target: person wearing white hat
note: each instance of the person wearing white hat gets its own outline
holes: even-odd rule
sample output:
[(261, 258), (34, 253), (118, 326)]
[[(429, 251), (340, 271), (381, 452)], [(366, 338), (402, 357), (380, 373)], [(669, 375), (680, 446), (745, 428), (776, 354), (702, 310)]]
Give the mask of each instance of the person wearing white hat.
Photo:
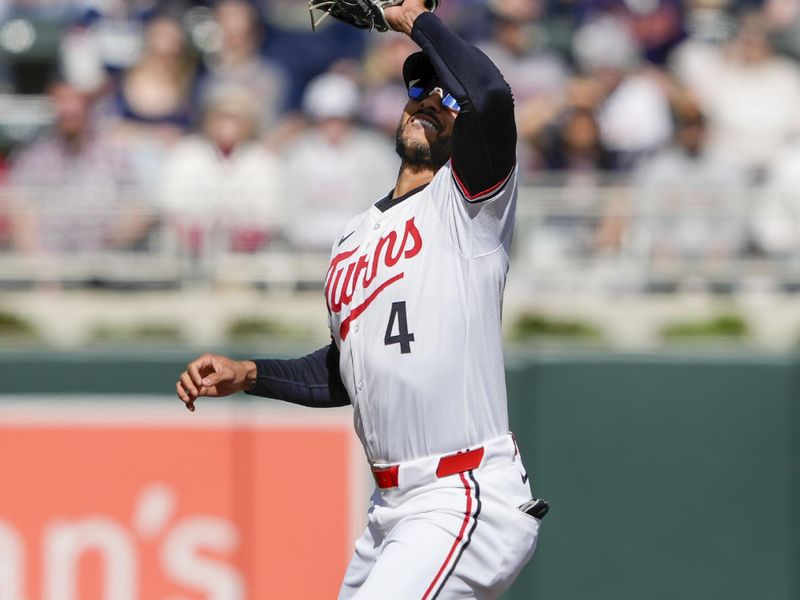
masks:
[(355, 211), (359, 210), (373, 198), (386, 193), (386, 181), (393, 177), (399, 165), (391, 143), (381, 136), (361, 126), (357, 120), (361, 101), (360, 89), (353, 79), (341, 73), (325, 73), (312, 80), (306, 90), (302, 104), (304, 112), (311, 125), (284, 153), (285, 165), (284, 195), (291, 208), (292, 219), (287, 229), (290, 242), (301, 248), (327, 250), (332, 239)]

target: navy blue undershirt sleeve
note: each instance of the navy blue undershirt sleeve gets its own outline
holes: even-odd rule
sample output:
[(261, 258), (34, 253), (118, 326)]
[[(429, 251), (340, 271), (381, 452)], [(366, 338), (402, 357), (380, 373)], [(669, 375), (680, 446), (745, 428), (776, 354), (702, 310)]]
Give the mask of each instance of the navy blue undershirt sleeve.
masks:
[(455, 97), (462, 109), (454, 122), (452, 161), (453, 170), (468, 198), (481, 196), (505, 181), (516, 163), (516, 129), (513, 98), (510, 88), (497, 68), (485, 54), (453, 33), (432, 13), (424, 13), (415, 19), (411, 37), (428, 56), (444, 88)]
[(350, 400), (341, 378), (339, 367), (339, 351), (335, 344), (331, 344), (301, 358), (284, 360), (272, 359), (253, 359), (257, 368), (256, 384), (246, 393), (253, 395), (277, 399), (304, 406), (326, 408), (350, 405)]

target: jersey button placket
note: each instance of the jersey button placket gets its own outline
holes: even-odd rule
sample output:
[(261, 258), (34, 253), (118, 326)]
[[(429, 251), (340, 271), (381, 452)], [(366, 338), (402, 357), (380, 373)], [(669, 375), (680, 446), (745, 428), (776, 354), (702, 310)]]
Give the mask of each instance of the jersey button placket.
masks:
[[(355, 369), (354, 376), (359, 404), (362, 408), (362, 421), (365, 427), (365, 436), (368, 443), (374, 449), (374, 444), (377, 440), (376, 429), (377, 424), (373, 416), (373, 408), (370, 402), (364, 379), (364, 355), (368, 342), (362, 335), (361, 324), (357, 321), (353, 323), (352, 332), (353, 337), (352, 344), (354, 356), (354, 365)], [(378, 237), (381, 226), (380, 222), (375, 222), (365, 236), (363, 247), (367, 250), (373, 247)], [(354, 294), (354, 306), (362, 304), (370, 292), (360, 286), (356, 286)], [(366, 318), (363, 313), (360, 318)], [(365, 331), (363, 333), (370, 333)]]
[[(360, 335), (361, 329), (360, 324), (357, 319), (353, 324), (350, 333), (350, 339), (351, 351), (353, 359), (353, 377), (356, 389), (356, 394), (359, 400), (359, 406), (363, 407), (362, 412), (362, 422), (364, 422), (366, 429), (365, 433), (368, 439), (373, 429), (373, 424), (370, 417), (369, 408), (365, 406), (363, 394), (364, 385), (363, 380), (363, 346)], [(355, 285), (353, 292), (352, 307), (359, 306), (364, 300), (364, 291), (359, 285)], [(369, 233), (366, 238), (369, 239)]]
[[(377, 234), (368, 234), (365, 245), (365, 250), (369, 250), (373, 245), (375, 241), (374, 236)], [(373, 232), (377, 232), (381, 226), (380, 222), (374, 223), (372, 228)]]

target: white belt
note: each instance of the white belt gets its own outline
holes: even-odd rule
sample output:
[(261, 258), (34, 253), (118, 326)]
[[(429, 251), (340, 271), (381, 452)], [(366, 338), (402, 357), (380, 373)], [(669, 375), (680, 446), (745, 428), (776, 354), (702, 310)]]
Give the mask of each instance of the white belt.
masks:
[(515, 459), (518, 450), (512, 432), (488, 441), (476, 447), (468, 448), (449, 454), (425, 457), (391, 465), (385, 464), (372, 464), (371, 469), (377, 485), (382, 489), (408, 489), (429, 483), (440, 478), (476, 469), (480, 469), (495, 465), (507, 464)]

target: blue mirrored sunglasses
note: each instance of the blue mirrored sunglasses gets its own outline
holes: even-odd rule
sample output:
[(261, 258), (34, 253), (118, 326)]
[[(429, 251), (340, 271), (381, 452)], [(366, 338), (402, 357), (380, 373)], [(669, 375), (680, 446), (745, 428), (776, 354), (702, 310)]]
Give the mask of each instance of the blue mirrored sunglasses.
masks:
[(433, 86), (411, 86), (408, 90), (408, 94), (409, 98), (416, 101), (420, 101), (432, 94), (437, 94), (441, 99), (442, 105), (450, 110), (456, 112), (460, 112), (460, 106), (453, 96), (448, 93), (445, 93), (441, 87)]

